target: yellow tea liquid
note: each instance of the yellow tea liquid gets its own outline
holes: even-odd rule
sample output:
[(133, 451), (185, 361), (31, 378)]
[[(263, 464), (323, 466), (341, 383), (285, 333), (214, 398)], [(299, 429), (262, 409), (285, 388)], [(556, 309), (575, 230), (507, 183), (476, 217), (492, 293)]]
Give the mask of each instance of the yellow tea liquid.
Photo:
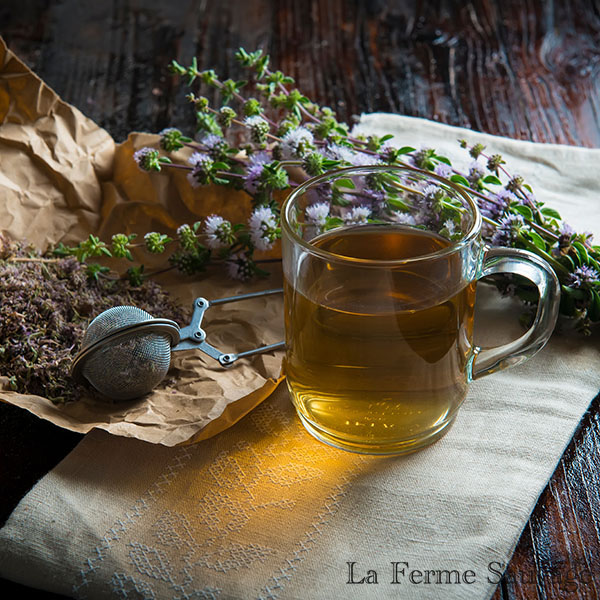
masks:
[[(300, 417), (311, 432), (322, 440), (347, 449), (377, 453), (409, 452), (443, 434), (465, 396), (467, 383), (466, 366), (471, 349), (475, 284), (463, 282), (460, 255), (454, 253), (450, 256), (399, 266), (371, 267), (318, 258), (305, 253), (296, 267), (295, 282), (285, 281), (287, 349), (286, 368), (287, 382)], [(342, 256), (361, 259), (394, 260), (422, 256), (447, 248), (450, 242), (436, 234), (402, 226), (365, 225), (324, 234), (311, 242), (314, 246)]]

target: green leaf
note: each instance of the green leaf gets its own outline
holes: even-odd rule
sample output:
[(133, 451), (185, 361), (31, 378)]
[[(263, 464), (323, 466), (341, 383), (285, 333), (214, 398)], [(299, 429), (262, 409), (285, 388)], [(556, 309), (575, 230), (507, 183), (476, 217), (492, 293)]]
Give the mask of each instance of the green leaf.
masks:
[(408, 146), (405, 146), (401, 148), (396, 152), (400, 155), (407, 154), (415, 151), (416, 149), (412, 147)]
[(513, 211), (522, 215), (525, 219), (530, 221), (533, 220), (533, 215), (532, 211), (528, 206), (522, 205), (512, 205), (511, 207)]
[(392, 134), (386, 134), (388, 135), (384, 135), (381, 139), (380, 137), (380, 142), (382, 142), (382, 143), (391, 139), (394, 137)]
[(342, 188), (353, 189), (356, 187), (354, 183), (351, 179), (343, 178), (345, 179), (340, 179), (335, 181), (334, 185), (338, 188)]
[(467, 187), (471, 187), (470, 186), (469, 182), (464, 176), (456, 174), (450, 177), (450, 181), (454, 182)]
[(408, 211), (411, 209), (408, 205), (398, 198), (395, 198), (389, 197), (387, 203), (388, 201), (388, 205), (401, 210), (404, 211)]
[(600, 295), (597, 290), (592, 290), (591, 293), (592, 298), (588, 310), (587, 314), (591, 321), (595, 322), (600, 320)]
[(558, 260), (563, 263), (563, 264), (568, 263), (565, 265), (570, 272), (575, 270), (576, 266), (574, 260), (568, 255), (564, 255)]
[(340, 226), (344, 223), (342, 219), (338, 217), (327, 217), (323, 229), (326, 231)]
[(328, 159), (324, 159), (322, 164), (324, 168), (329, 169), (336, 167), (340, 165), (342, 161), (338, 160)]
[(562, 285), (562, 293), (569, 295), (576, 300), (582, 300), (586, 299), (586, 291), (580, 288), (573, 288)]
[(555, 210), (549, 207), (545, 207), (541, 209), (541, 213), (545, 216), (558, 219), (560, 220), (561, 218), (560, 214)]
[(493, 175), (487, 175), (483, 180), (484, 183), (489, 184), (497, 185), (501, 185), (502, 183), (499, 178)]
[(587, 250), (584, 245), (579, 242), (573, 242), (572, 244), (575, 249), (576, 249), (579, 256), (581, 260), (582, 264), (588, 265), (589, 263), (589, 257), (587, 251)]
[(435, 158), (440, 162), (445, 164), (449, 166), (451, 166), (451, 162), (450, 161), (447, 157), (436, 155)]
[(534, 231), (528, 231), (527, 234), (534, 244), (539, 248), (545, 251), (546, 251), (546, 244), (542, 237), (536, 232)]

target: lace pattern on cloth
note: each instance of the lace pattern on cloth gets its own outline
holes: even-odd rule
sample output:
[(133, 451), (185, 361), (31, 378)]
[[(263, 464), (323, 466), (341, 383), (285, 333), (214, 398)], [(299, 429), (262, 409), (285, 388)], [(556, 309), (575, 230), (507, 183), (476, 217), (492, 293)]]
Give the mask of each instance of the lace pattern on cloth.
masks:
[(276, 599), (336, 513), (351, 480), (364, 463), (365, 457), (344, 453), (313, 440), (300, 425), (285, 394), (278, 394), (258, 407), (242, 422), (217, 438), (196, 445), (178, 448), (164, 471), (130, 509), (118, 518), (84, 560), (72, 592), (78, 598), (94, 597), (101, 588), (121, 598), (183, 598), (206, 599), (225, 597)]

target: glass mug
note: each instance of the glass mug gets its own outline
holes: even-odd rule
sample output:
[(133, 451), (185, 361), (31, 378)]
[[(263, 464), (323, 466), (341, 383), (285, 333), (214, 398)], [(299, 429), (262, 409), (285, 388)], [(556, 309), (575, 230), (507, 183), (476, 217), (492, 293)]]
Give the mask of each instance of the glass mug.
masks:
[[(294, 405), (305, 428), (318, 439), (342, 449), (371, 454), (404, 454), (433, 443), (448, 431), (467, 392), (468, 382), (528, 359), (544, 346), (556, 323), (560, 293), (557, 277), (547, 263), (528, 251), (505, 248), (491, 248), (481, 240), (482, 218), (475, 201), (463, 190), (446, 179), (413, 167), (380, 166), (348, 167), (311, 179), (298, 186), (285, 201), (281, 215), (286, 345), (284, 371)], [(497, 273), (520, 275), (532, 282), (539, 292), (537, 312), (531, 328), (517, 340), (494, 348), (480, 348), (473, 344), (474, 303), (477, 279)]]

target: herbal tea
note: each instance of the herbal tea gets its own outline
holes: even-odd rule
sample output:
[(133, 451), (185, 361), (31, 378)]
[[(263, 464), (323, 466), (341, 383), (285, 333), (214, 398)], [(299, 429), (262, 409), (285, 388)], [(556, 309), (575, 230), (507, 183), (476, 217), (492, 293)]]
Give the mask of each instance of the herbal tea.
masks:
[[(311, 245), (346, 258), (338, 261), (303, 255), (297, 267), (296, 285), (286, 280), (287, 381), (298, 412), (308, 429), (321, 439), (346, 448), (370, 451), (409, 451), (430, 442), (447, 427), (465, 396), (467, 384), (466, 366), (471, 350), (475, 283), (461, 284), (461, 258), (455, 253), (429, 260), (377, 268), (362, 259), (385, 261), (421, 257), (447, 248), (451, 243), (434, 233), (404, 226), (364, 225), (327, 233), (311, 241)], [(348, 266), (348, 258), (358, 259)]]

